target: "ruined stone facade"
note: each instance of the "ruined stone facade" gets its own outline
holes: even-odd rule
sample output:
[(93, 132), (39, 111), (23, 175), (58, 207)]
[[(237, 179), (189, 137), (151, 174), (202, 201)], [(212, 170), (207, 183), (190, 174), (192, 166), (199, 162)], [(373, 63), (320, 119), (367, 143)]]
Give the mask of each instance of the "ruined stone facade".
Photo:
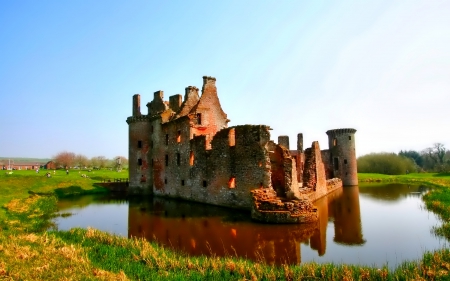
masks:
[[(129, 126), (129, 193), (147, 193), (155, 195), (177, 198), (223, 206), (251, 210), (253, 214), (259, 210), (258, 206), (269, 206), (264, 200), (278, 201), (290, 211), (292, 205), (301, 209), (300, 202), (304, 202), (303, 208), (310, 210), (310, 203), (342, 185), (341, 178), (345, 184), (356, 185), (356, 157), (354, 151), (354, 129), (341, 129), (328, 131), (330, 142), (330, 150), (320, 151), (318, 142), (313, 142), (312, 147), (303, 151), (303, 134), (298, 135), (297, 150), (289, 151), (289, 137), (280, 135), (277, 144), (270, 140), (269, 127), (264, 125), (242, 125), (228, 128), (228, 118), (222, 109), (218, 98), (215, 78), (204, 76), (201, 97), (198, 88), (191, 86), (185, 88), (184, 100), (181, 95), (170, 96), (168, 101), (164, 101), (163, 91), (156, 91), (152, 101), (147, 104), (148, 114), (142, 114), (140, 108), (140, 95), (133, 95), (133, 115), (126, 120)], [(271, 195), (269, 199), (264, 196), (256, 196), (255, 189), (269, 189)], [(310, 220), (310, 216), (297, 221)], [(275, 193), (278, 199), (272, 197)], [(338, 165), (333, 166), (335, 160)], [(272, 214), (279, 214), (278, 210)]]

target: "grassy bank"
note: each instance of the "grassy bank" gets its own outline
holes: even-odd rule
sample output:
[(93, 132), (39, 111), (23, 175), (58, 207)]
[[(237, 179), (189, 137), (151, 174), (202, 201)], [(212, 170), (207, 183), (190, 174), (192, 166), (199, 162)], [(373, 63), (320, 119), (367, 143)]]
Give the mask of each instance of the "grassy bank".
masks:
[(358, 179), (360, 183), (382, 182), (385, 183), (400, 183), (421, 184), (432, 185), (446, 187), (450, 187), (450, 173), (413, 173), (402, 175), (389, 175), (379, 174), (363, 173), (358, 174)]
[[(50, 178), (43, 177), (45, 173), (36, 174), (32, 171), (20, 171), (10, 175), (0, 174), (0, 203), (3, 207), (0, 212), (0, 279), (23, 280), (195, 280), (317, 280), (321, 279), (334, 280), (447, 280), (450, 267), (450, 252), (446, 249), (424, 254), (422, 260), (406, 262), (393, 271), (387, 269), (346, 265), (306, 263), (299, 266), (286, 266), (276, 267), (233, 257), (222, 258), (214, 257), (189, 257), (141, 239), (126, 239), (92, 229), (74, 229), (70, 231), (44, 231), (56, 207), (56, 200), (61, 196), (106, 191), (95, 184), (106, 178), (126, 178), (126, 172), (98, 171), (89, 173), (89, 178), (82, 178), (81, 174), (86, 172), (71, 171), (67, 176), (64, 171), (58, 171)], [(433, 210), (443, 216), (450, 214), (450, 193), (446, 191), (450, 184), (450, 175), (420, 174), (410, 174), (396, 178), (373, 175), (360, 175), (361, 181), (428, 183), (435, 185), (436, 189), (425, 197), (428, 206), (438, 206)]]

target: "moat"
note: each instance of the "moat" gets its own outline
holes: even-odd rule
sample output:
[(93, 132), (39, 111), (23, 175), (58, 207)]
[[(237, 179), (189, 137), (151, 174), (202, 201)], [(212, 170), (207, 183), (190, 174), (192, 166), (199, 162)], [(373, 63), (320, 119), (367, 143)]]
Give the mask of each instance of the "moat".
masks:
[(315, 202), (319, 212), (319, 223), (299, 225), (274, 225), (257, 223), (250, 220), (249, 212), (184, 201), (170, 200), (156, 197), (142, 199), (113, 196), (84, 196), (71, 199), (60, 200), (58, 204), (60, 213), (73, 213), (69, 217), (59, 217), (54, 220), (59, 230), (67, 230), (73, 227), (92, 227), (127, 237), (143, 237), (191, 255), (229, 255), (243, 257), (258, 261), (264, 261), (270, 264), (313, 262), (323, 263), (328, 262), (368, 265), (380, 267), (387, 264), (391, 269), (406, 260), (420, 259), (424, 251), (438, 249), (447, 245), (447, 241), (434, 235), (432, 229), (440, 224), (439, 218), (434, 214), (426, 210), (420, 196), (428, 190), (424, 186), (366, 184), (364, 185), (341, 188)]

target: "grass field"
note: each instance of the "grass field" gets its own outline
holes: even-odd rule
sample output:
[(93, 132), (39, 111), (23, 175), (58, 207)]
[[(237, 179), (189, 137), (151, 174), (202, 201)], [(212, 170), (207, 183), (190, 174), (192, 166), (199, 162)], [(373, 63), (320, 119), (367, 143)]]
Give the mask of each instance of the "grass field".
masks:
[[(212, 257), (189, 257), (141, 239), (126, 239), (92, 229), (75, 229), (68, 231), (45, 231), (56, 208), (58, 197), (89, 193), (106, 192), (103, 188), (95, 185), (102, 180), (127, 177), (127, 171), (119, 172), (105, 170), (92, 172), (71, 170), (68, 176), (63, 170), (58, 171), (49, 178), (45, 177), (45, 169), (38, 174), (34, 171), (15, 171), (11, 174), (0, 172), (0, 264), (0, 280), (172, 280), (364, 280), (449, 280), (450, 254), (448, 249), (424, 253), (423, 258), (417, 261), (406, 261), (396, 269), (365, 267), (340, 264), (324, 264), (306, 263), (299, 266), (284, 266), (276, 267), (237, 258), (232, 256), (224, 258)], [(450, 174), (413, 174), (398, 176), (388, 176), (372, 174), (359, 174), (360, 182), (396, 182), (429, 184), (435, 186), (435, 190), (424, 197), (427, 207), (440, 215), (445, 221), (442, 227), (436, 230), (438, 234), (450, 238), (448, 222), (450, 218)], [(80, 174), (87, 174), (89, 178), (83, 178)]]

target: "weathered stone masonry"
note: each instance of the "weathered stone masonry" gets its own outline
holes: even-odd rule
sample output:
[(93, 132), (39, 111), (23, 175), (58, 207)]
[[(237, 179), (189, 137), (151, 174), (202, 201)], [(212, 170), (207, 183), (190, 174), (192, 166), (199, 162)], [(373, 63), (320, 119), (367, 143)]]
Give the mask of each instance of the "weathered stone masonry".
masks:
[[(126, 120), (129, 125), (129, 172), (130, 184), (129, 193), (148, 193), (159, 196), (171, 197), (242, 209), (252, 210), (252, 216), (256, 219), (268, 222), (302, 222), (311, 221), (318, 217), (310, 203), (343, 185), (341, 179), (345, 185), (357, 185), (354, 129), (340, 129), (328, 131), (330, 150), (320, 151), (318, 142), (313, 142), (312, 147), (303, 151), (303, 135), (299, 133), (297, 141), (297, 150), (289, 151), (289, 137), (280, 135), (277, 144), (270, 140), (269, 127), (264, 125), (244, 125), (228, 128), (228, 118), (222, 109), (218, 98), (215, 78), (204, 76), (201, 97), (198, 88), (193, 86), (185, 87), (184, 100), (181, 95), (170, 96), (168, 101), (164, 101), (164, 91), (156, 91), (152, 101), (147, 104), (148, 114), (144, 115), (140, 110), (140, 95), (133, 95), (133, 115)], [(256, 190), (265, 190), (262, 194)]]

